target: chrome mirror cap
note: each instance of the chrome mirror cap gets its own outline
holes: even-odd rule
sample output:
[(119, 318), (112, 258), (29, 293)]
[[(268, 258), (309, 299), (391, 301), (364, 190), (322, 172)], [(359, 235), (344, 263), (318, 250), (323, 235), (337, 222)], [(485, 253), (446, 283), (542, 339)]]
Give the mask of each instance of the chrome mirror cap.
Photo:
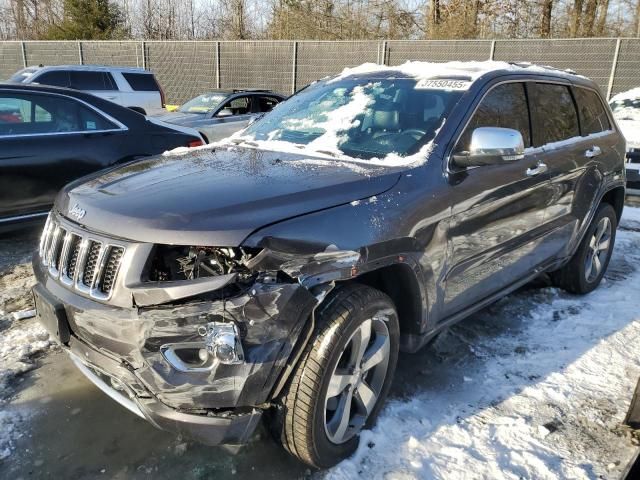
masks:
[(491, 165), (501, 164), (506, 163), (524, 158), (524, 143), (522, 135), (519, 131), (513, 129), (497, 127), (480, 127), (473, 130), (469, 151), (454, 155), (453, 159), (456, 165), (460, 167)]

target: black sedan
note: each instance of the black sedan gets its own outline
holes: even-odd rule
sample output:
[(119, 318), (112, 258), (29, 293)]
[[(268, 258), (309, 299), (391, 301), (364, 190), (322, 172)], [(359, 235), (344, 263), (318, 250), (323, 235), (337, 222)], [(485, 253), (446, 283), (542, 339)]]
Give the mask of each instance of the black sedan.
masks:
[(77, 91), (53, 87), (0, 84), (0, 228), (45, 217), (59, 189), (70, 181), (107, 167), (182, 146), (189, 147), (201, 145), (202, 139), (197, 131), (185, 127), (171, 126), (105, 100)]

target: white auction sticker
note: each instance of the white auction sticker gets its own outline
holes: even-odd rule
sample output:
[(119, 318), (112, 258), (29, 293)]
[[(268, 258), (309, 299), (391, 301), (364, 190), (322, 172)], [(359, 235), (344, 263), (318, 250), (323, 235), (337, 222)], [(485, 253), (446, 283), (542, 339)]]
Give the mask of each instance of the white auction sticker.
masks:
[(415, 88), (420, 89), (427, 89), (450, 90), (466, 90), (470, 87), (471, 83), (470, 81), (450, 79), (425, 79), (417, 81)]

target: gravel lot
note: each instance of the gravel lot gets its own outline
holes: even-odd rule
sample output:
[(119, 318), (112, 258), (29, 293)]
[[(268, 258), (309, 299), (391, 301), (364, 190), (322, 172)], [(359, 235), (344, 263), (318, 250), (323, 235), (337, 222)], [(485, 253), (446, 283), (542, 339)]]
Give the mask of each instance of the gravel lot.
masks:
[(329, 472), (315, 473), (288, 456), (261, 429), (249, 445), (233, 456), (222, 449), (202, 446), (157, 430), (118, 406), (82, 377), (32, 318), (20, 319), (14, 314), (32, 309), (29, 286), (34, 282), (28, 261), (37, 243), (37, 230), (26, 231), (0, 239), (0, 478), (92, 478), (101, 474), (108, 478), (246, 478), (354, 477), (399, 478), (617, 478), (636, 448), (632, 435), (620, 425), (640, 371), (637, 346), (640, 341), (640, 315), (636, 313), (640, 287), (640, 208), (627, 208), (605, 283), (595, 292), (585, 297), (574, 297), (537, 282), (458, 324), (416, 355), (402, 355), (390, 402), (374, 431), (365, 433), (358, 453)]

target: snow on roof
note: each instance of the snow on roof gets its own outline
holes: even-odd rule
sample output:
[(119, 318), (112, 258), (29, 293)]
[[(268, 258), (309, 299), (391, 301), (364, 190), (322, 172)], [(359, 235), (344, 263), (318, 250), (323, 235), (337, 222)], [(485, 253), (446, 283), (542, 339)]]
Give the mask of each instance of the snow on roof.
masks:
[(329, 81), (336, 81), (351, 76), (368, 74), (392, 72), (400, 72), (410, 77), (422, 80), (437, 78), (466, 77), (473, 81), (487, 73), (500, 70), (507, 70), (516, 72), (526, 70), (531, 73), (576, 74), (569, 70), (560, 70), (552, 67), (542, 66), (526, 63), (510, 63), (502, 61), (455, 61), (439, 63), (435, 62), (409, 61), (397, 66), (388, 66), (371, 63), (366, 63), (356, 67), (346, 68), (337, 76)]

